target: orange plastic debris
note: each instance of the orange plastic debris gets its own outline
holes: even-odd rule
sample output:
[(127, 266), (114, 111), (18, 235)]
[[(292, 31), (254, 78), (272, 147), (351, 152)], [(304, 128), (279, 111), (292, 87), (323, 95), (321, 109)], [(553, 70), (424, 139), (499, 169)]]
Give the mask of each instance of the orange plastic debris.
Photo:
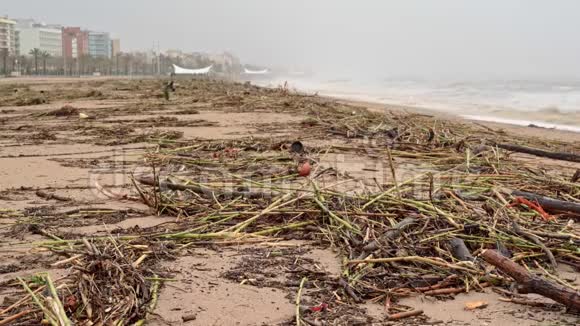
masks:
[(511, 207), (516, 206), (522, 204), (539, 213), (543, 220), (546, 221), (552, 221), (556, 219), (555, 217), (547, 213), (539, 204), (538, 202), (534, 203), (523, 197), (516, 197), (514, 200), (508, 207)]

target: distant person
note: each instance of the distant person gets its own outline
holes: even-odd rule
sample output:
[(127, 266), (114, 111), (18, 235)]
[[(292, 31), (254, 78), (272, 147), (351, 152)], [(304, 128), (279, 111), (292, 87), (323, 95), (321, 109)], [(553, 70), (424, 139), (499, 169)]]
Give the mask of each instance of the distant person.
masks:
[(163, 89), (165, 101), (169, 101), (170, 99), (170, 92), (175, 92), (174, 80), (170, 80), (164, 87), (164, 91)]

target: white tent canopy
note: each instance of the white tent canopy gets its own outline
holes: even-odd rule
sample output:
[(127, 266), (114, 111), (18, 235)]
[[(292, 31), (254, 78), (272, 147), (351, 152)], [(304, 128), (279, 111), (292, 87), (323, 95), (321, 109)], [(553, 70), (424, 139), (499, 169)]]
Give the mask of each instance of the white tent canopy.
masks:
[(250, 70), (246, 68), (244, 68), (244, 74), (253, 75), (259, 75), (268, 74), (269, 72), (269, 70), (268, 69), (258, 70), (259, 71)]
[(178, 74), (197, 75), (201, 75), (208, 74), (212, 68), (214, 66), (212, 65), (208, 66), (208, 67), (197, 69), (188, 69), (180, 67), (174, 64), (173, 63), (174, 72), (177, 76)]

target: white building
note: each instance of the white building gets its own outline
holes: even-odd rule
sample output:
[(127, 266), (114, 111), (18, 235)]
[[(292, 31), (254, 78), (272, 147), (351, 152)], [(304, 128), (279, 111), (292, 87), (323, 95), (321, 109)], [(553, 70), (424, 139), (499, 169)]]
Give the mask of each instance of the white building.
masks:
[(170, 49), (165, 52), (165, 55), (171, 58), (174, 58), (183, 57), (187, 55), (182, 51), (177, 49)]
[(0, 17), (0, 52), (7, 50), (9, 55), (17, 55), (18, 51), (17, 44), (18, 44), (17, 35), (15, 28), (16, 22), (7, 18)]
[(20, 52), (23, 56), (29, 54), (32, 49), (36, 48), (48, 52), (51, 56), (56, 57), (62, 56), (62, 27), (55, 25), (49, 25), (38, 23), (30, 19), (23, 20), (18, 20), (16, 27), (19, 33)]

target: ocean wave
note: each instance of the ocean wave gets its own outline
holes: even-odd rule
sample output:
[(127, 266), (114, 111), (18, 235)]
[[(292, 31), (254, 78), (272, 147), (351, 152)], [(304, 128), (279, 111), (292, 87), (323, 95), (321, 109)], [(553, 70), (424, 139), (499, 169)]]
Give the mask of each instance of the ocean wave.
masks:
[(577, 114), (576, 112), (568, 111), (556, 106), (550, 106), (542, 108), (541, 108), (536, 112), (544, 113), (553, 114), (570, 115)]
[(294, 80), (289, 83), (293, 89), (309, 92), (316, 92), (323, 95), (355, 100), (422, 108), (459, 115), (486, 116), (493, 116), (498, 118), (518, 120), (532, 120), (535, 124), (542, 122), (552, 124), (580, 127), (580, 83), (557, 83), (516, 81), (456, 82), (452, 83), (389, 79), (375, 82), (341, 78), (322, 81), (304, 80)]

